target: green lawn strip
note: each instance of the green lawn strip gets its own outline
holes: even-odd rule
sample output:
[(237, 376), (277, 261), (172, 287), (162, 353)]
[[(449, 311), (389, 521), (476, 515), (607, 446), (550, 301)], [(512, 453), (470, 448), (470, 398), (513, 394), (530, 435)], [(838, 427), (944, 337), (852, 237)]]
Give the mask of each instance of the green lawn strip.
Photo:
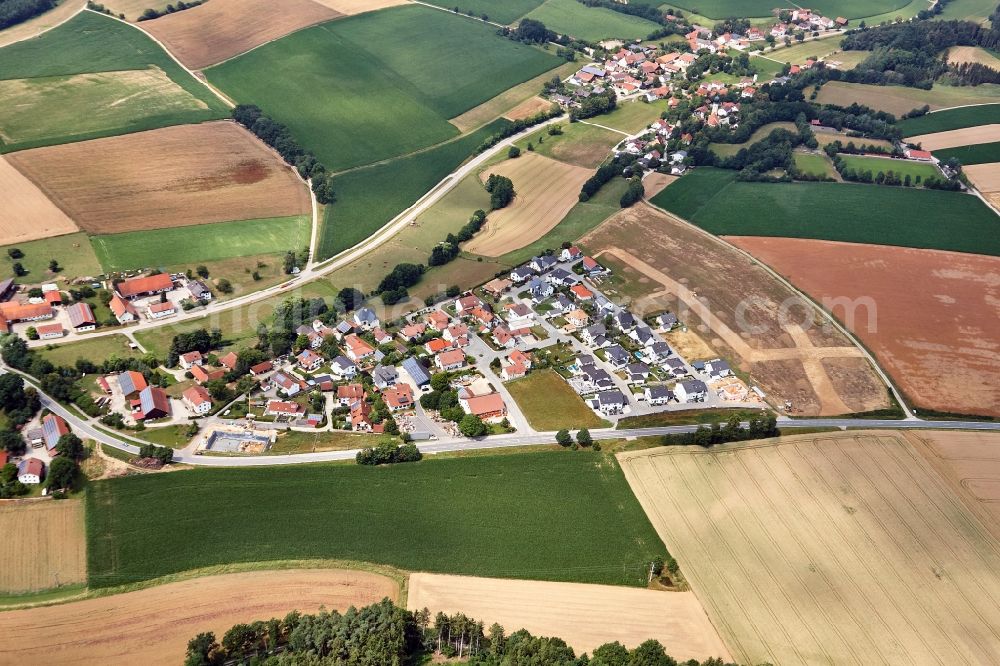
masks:
[[(556, 451), (463, 459), (441, 459), (384, 467), (318, 465), (233, 469), (202, 469), (93, 482), (86, 493), (89, 585), (97, 588), (137, 582), (206, 566), (279, 560), (330, 558), (368, 561), (413, 570), (475, 575), (645, 586), (649, 562), (666, 551), (626, 483), (613, 457), (591, 452)], [(148, 530), (149, 506), (157, 506), (158, 523), (156, 530)]]
[(553, 54), (497, 36), (493, 27), (431, 8), (412, 5), (359, 15), (305, 29), (205, 71), (210, 81), (239, 101), (257, 104), (275, 119), (286, 124), (303, 145), (311, 149), (328, 168), (338, 170), (368, 164), (437, 144), (458, 134), (456, 128), (446, 121), (561, 63)]
[(807, 238), (1000, 255), (1000, 223), (994, 213), (976, 197), (960, 193), (909, 188), (839, 183), (800, 183), (782, 184), (734, 182), (736, 173), (700, 168), (676, 182), (652, 199), (653, 203), (686, 219), (715, 234)]
[(326, 259), (362, 241), (418, 200), (473, 153), (483, 140), (503, 127), (509, 121), (497, 120), (489, 125), (463, 137), (421, 153), (389, 162), (344, 173), (333, 180), (338, 201), (326, 207), (321, 227), (317, 253), (319, 259)]
[(659, 29), (659, 25), (648, 20), (599, 7), (588, 7), (575, 0), (547, 0), (537, 8), (527, 14), (525, 18), (538, 20), (554, 31), (589, 41), (595, 41), (608, 38), (640, 39)]
[[(46, 282), (61, 277), (72, 279), (78, 277), (92, 277), (102, 274), (103, 270), (85, 233), (79, 232), (40, 240), (21, 242), (0, 247), (0, 279), (14, 277), (13, 264), (19, 261), (29, 274), (20, 280), (36, 283)], [(48, 266), (53, 258), (62, 266), (60, 272), (56, 274), (49, 273)], [(21, 250), (23, 257), (14, 259), (9, 256), (8, 251), (15, 248)]]
[(897, 125), (905, 136), (909, 137), (976, 126), (995, 122), (1000, 115), (1000, 103), (996, 104), (984, 104), (954, 109), (932, 112), (916, 118), (900, 120)]
[(642, 100), (619, 104), (615, 110), (594, 120), (598, 124), (628, 133), (633, 134), (647, 127), (652, 123), (660, 118), (661, 113), (667, 110), (667, 100), (660, 100), (653, 102), (646, 102)]
[(830, 160), (824, 155), (817, 154), (796, 152), (793, 156), (795, 165), (800, 171), (821, 177), (824, 176), (835, 177), (836, 173)]
[(613, 147), (626, 138), (623, 134), (603, 128), (593, 124), (581, 122), (567, 123), (561, 125), (562, 133), (557, 135), (548, 134), (549, 128), (545, 128), (517, 141), (516, 145), (524, 152), (530, 143), (534, 150), (540, 154), (570, 164), (595, 169), (609, 156)]
[(374, 446), (378, 444), (381, 436), (369, 434), (338, 431), (306, 432), (289, 431), (278, 434), (275, 443), (265, 452), (270, 455), (281, 455), (295, 453), (305, 453), (317, 451), (344, 450)]
[(498, 23), (509, 24), (526, 14), (541, 4), (543, 0), (505, 0), (501, 3), (494, 0), (428, 0), (428, 3), (450, 10), (457, 7), (460, 13), (465, 14), (472, 13), (477, 16), (487, 15), (489, 20)]
[(140, 231), (91, 237), (95, 252), (105, 272), (211, 261), (289, 250), (297, 251), (310, 243), (310, 216), (297, 216), (237, 221)]
[(933, 151), (934, 156), (940, 160), (946, 160), (952, 158), (956, 158), (964, 165), (969, 165), (1000, 162), (1000, 141), (994, 142), (958, 147), (944, 149)]
[(854, 155), (840, 155), (841, 159), (851, 168), (857, 171), (870, 171), (874, 174), (880, 172), (887, 173), (891, 171), (902, 178), (909, 174), (913, 180), (918, 176), (923, 180), (929, 177), (942, 177), (941, 172), (931, 164), (905, 160), (877, 157), (870, 157)]
[(179, 424), (160, 427), (149, 427), (141, 431), (130, 433), (135, 437), (151, 443), (171, 448), (178, 449), (185, 447), (189, 442), (191, 438), (187, 436), (186, 432), (188, 426)]
[(506, 386), (532, 427), (543, 431), (558, 430), (563, 428), (574, 429), (583, 427), (594, 428), (603, 426), (603, 422), (584, 402), (582, 398), (553, 370), (540, 370), (530, 373), (527, 377), (510, 382)]
[(130, 348), (129, 341), (124, 335), (118, 334), (87, 338), (69, 343), (40, 348), (36, 349), (40, 356), (59, 366), (73, 366), (77, 359), (81, 358), (98, 363), (113, 356), (121, 358), (133, 357), (137, 358), (141, 356), (141, 352)]
[[(146, 116), (139, 112), (122, 117), (108, 127), (80, 133), (78, 118), (84, 129), (94, 116), (107, 112), (107, 106), (117, 100), (112, 89), (103, 94), (95, 89), (92, 94), (83, 98), (75, 97), (71, 108), (59, 101), (58, 89), (54, 93), (52, 102), (41, 106), (33, 112), (40, 116), (39, 122), (51, 126), (51, 135), (3, 147), (4, 150), (56, 143), (65, 140), (78, 140), (169, 125), (196, 122), (225, 117), (228, 113), (226, 105), (203, 85), (185, 71), (161, 48), (140, 30), (106, 16), (91, 12), (83, 12), (66, 23), (38, 37), (5, 47), (0, 58), (0, 79), (20, 79), (61, 76), (85, 73), (143, 69), (156, 66), (185, 91), (205, 104), (207, 109), (176, 110), (167, 114), (160, 110), (145, 110)], [(64, 119), (62, 128), (51, 120), (53, 116)]]
[(504, 255), (499, 258), (501, 262), (511, 266), (516, 266), (541, 253), (548, 249), (557, 250), (563, 243), (576, 241), (620, 210), (619, 200), (628, 187), (624, 178), (616, 178), (602, 187), (595, 196), (586, 202), (577, 202), (560, 223), (541, 238), (520, 249)]

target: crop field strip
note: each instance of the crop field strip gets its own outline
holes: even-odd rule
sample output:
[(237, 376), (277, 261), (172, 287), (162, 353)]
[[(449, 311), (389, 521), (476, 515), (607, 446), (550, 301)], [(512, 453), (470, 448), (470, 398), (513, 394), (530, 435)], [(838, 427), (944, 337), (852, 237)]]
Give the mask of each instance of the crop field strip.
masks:
[(590, 41), (595, 41), (608, 38), (642, 39), (659, 28), (658, 24), (640, 17), (623, 14), (601, 7), (589, 7), (581, 4), (575, 0), (546, 0), (541, 5), (527, 14), (524, 18), (538, 20), (557, 32)]
[[(202, 469), (94, 482), (88, 487), (87, 500), (89, 584), (93, 587), (115, 586), (216, 564), (295, 559), (335, 558), (388, 564), (409, 570), (645, 586), (649, 563), (664, 548), (632, 495), (614, 459), (598, 453), (557, 451), (553, 452), (435, 460), (383, 468), (319, 465), (221, 470)], [(159, 530), (149, 530), (146, 507), (154, 504), (162, 508)], [(287, 506), (296, 505), (296, 521), (287, 520)]]
[(958, 159), (962, 165), (982, 165), (992, 163), (1000, 163), (1000, 141), (982, 143), (973, 145), (949, 148), (934, 151), (934, 156), (940, 160), (946, 160), (952, 158)]
[(428, 0), (429, 3), (449, 10), (458, 7), (459, 11), (464, 14), (471, 11), (477, 16), (484, 14), (488, 16), (489, 20), (505, 24), (511, 24), (539, 6), (545, 0), (505, 0), (499, 3), (494, 0)]
[(0, 152), (24, 149), (223, 118), (228, 114), (224, 103), (187, 73), (143, 32), (109, 17), (88, 10), (38, 38), (4, 48), (0, 55)]
[[(351, 17), (306, 29), (205, 71), (209, 80), (239, 102), (255, 103), (282, 123), (329, 168), (337, 171), (365, 165), (433, 146), (458, 135), (458, 130), (447, 121), (562, 63), (559, 59), (538, 49), (498, 37), (491, 26), (424, 6), (409, 5)], [(397, 39), (405, 31), (408, 40)], [(329, 62), (340, 63), (332, 70)]]
[(1000, 103), (993, 104), (981, 104), (960, 108), (938, 111), (914, 118), (900, 120), (897, 125), (905, 136), (922, 135), (978, 126), (994, 123), (1000, 113)]
[(920, 144), (924, 150), (937, 151), (945, 149), (965, 147), (975, 145), (1000, 142), (1000, 122), (970, 127), (907, 137), (906, 142)]
[[(996, 218), (994, 212), (977, 198), (966, 194), (932, 190), (845, 183), (800, 183), (782, 184), (735, 182), (735, 172), (718, 169), (700, 168), (683, 177), (652, 199), (653, 203), (717, 235), (792, 237), (946, 250), (1000, 256), (1000, 236), (994, 233)], [(742, 210), (738, 218), (728, 213), (733, 210)], [(890, 218), (883, 213), (888, 210), (895, 212)]]
[(5, 157), (0, 156), (0, 189), (4, 194), (4, 202), (0, 209), (0, 245), (6, 245), (77, 232), (79, 228), (64, 212), (51, 202), (39, 188), (9, 163)]
[(83, 503), (79, 500), (57, 502), (43, 501), (9, 502), (0, 503), (0, 532), (5, 536), (0, 542), (0, 555), (4, 564), (0, 569), (0, 595), (44, 590), (63, 585), (83, 582), (86, 577), (86, 557), (84, 532)]
[[(849, 106), (853, 103), (863, 104), (875, 109), (892, 113), (898, 117), (914, 109), (927, 105), (933, 110), (962, 106), (995, 102), (1000, 96), (1000, 84), (982, 84), (978, 86), (953, 87), (935, 83), (931, 90), (899, 86), (881, 86), (877, 85), (831, 81), (823, 85), (815, 101), (821, 104), (834, 104), (842, 106)], [(909, 131), (903, 121), (901, 128), (905, 132)]]
[[(911, 446), (896, 435), (850, 435), (827, 438), (794, 438), (797, 442), (726, 448), (710, 453), (679, 450), (647, 456), (623, 454), (623, 465), (640, 498), (668, 543), (677, 550), (686, 574), (738, 658), (754, 663), (765, 660), (781, 663), (870, 663), (873, 659), (889, 663), (923, 663), (946, 656), (961, 663), (978, 662), (995, 652), (999, 643), (996, 565), (1000, 551), (992, 538)], [(925, 582), (928, 566), (937, 580)]]

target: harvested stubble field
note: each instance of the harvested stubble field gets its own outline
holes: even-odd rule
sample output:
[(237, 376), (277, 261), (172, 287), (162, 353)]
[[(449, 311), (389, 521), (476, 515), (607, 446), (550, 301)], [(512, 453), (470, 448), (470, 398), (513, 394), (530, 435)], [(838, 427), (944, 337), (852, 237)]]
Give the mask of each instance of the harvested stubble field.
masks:
[[(637, 314), (672, 310), (722, 355), (733, 360), (762, 387), (773, 403), (792, 402), (794, 413), (828, 415), (867, 411), (887, 407), (885, 388), (860, 352), (807, 302), (731, 246), (643, 203), (616, 214), (580, 241), (594, 255), (608, 256), (620, 262), (624, 293)], [(829, 374), (823, 362), (839, 359), (838, 373)]]
[[(84, 582), (86, 578), (86, 547), (84, 531), (83, 504), (80, 500), (53, 501), (49, 500), (25, 500), (0, 503), (0, 559), (4, 563), (0, 570), (0, 594), (14, 594), (44, 590), (64, 585)], [(12, 637), (6, 632), (4, 642)]]
[(872, 351), (897, 385), (916, 406), (939, 411), (1000, 416), (1000, 392), (997, 379), (1000, 374), (1000, 331), (996, 324), (1000, 315), (1000, 258), (957, 253), (795, 239), (755, 238), (730, 238), (731, 241), (776, 270), (804, 292), (825, 306)]
[(924, 150), (931, 151), (1000, 141), (1000, 124), (995, 123), (978, 126), (907, 137), (906, 141), (913, 143), (919, 143)]
[(579, 653), (588, 652), (605, 643), (618, 641), (630, 649), (649, 639), (659, 640), (671, 656), (679, 660), (719, 657), (730, 660), (729, 653), (693, 592), (669, 592), (583, 584), (484, 578), (415, 573), (409, 577), (407, 607), (412, 610), (427, 608), (432, 612), (462, 613), (483, 621), (488, 626), (496, 621), (510, 633), (522, 627), (536, 635), (559, 636)]
[[(92, 587), (114, 586), (217, 564), (295, 559), (329, 558), (382, 563), (406, 569), (446, 573), (644, 586), (650, 561), (664, 549), (628, 488), (613, 457), (587, 451), (556, 451), (459, 459), (443, 459), (386, 467), (319, 465), (232, 469), (200, 469), (93, 482), (86, 492), (89, 580)], [(158, 506), (158, 530), (148, 530), (149, 506)], [(296, 521), (287, 520), (288, 506), (296, 506)]]
[(484, 182), (492, 173), (511, 178), (516, 194), (515, 200), (505, 208), (491, 212), (484, 227), (463, 249), (468, 252), (491, 257), (497, 257), (519, 248), (540, 238), (557, 225), (577, 202), (581, 186), (592, 175), (590, 170), (561, 162), (533, 153), (527, 153), (484, 170), (481, 177)]
[[(0, 145), (8, 148), (55, 143), (148, 129), (187, 121), (199, 122), (208, 118), (211, 113), (207, 104), (182, 88), (156, 66), (148, 69), (90, 73), (66, 76), (31, 78), (0, 81), (0, 98), (13, 102), (0, 106)], [(80, 108), (87, 108), (87, 113), (80, 114)]]
[(678, 557), (684, 573), (737, 661), (745, 663), (816, 664), (870, 664), (991, 663), (1000, 649), (1000, 543), (902, 433), (873, 431), (797, 436), (703, 449), (674, 447), (618, 455), (628, 480), (664, 540)]
[(315, 1), (341, 14), (350, 15), (383, 9), (408, 3), (409, 0), (317, 0)]
[(143, 23), (143, 28), (162, 42), (183, 64), (192, 69), (199, 69), (221, 62), (305, 27), (344, 16), (340, 13), (312, 0), (212, 0), (202, 5)]
[(908, 431), (907, 436), (944, 478), (950, 482), (952, 488), (975, 513), (996, 538), (1000, 539), (1000, 435), (994, 432), (958, 431), (928, 431)]
[(979, 47), (967, 46), (957, 46), (949, 48), (947, 56), (947, 60), (949, 64), (973, 63), (981, 64), (996, 70), (1000, 70), (1000, 59), (987, 50)]
[(914, 109), (927, 105), (933, 110), (966, 105), (994, 102), (1000, 97), (1000, 85), (992, 84), (983, 84), (979, 86), (954, 87), (937, 84), (930, 90), (899, 86), (883, 86), (835, 81), (831, 81), (823, 85), (815, 102), (822, 104), (833, 104), (846, 107), (856, 103), (900, 116)]
[(7, 156), (12, 165), (37, 185), (84, 230), (93, 234), (112, 233), (236, 220), (309, 214), (312, 210), (307, 188), (284, 162), (243, 128), (232, 122), (215, 122), (189, 126), (180, 126), (110, 138), (18, 152)]
[(0, 192), (4, 192), (4, 201), (0, 209), (0, 245), (6, 245), (72, 233), (78, 230), (77, 226), (65, 213), (52, 203), (39, 188), (11, 165), (5, 157), (0, 157)]
[(115, 15), (124, 14), (126, 19), (130, 21), (135, 21), (146, 9), (150, 8), (160, 11), (165, 10), (167, 5), (170, 4), (168, 0), (107, 0), (103, 5)]
[(964, 167), (964, 172), (972, 183), (992, 204), (996, 209), (1000, 210), (1000, 162), (995, 163), (977, 164)]
[(177, 664), (182, 662), (188, 641), (200, 632), (213, 631), (219, 638), (234, 624), (285, 616), (289, 612), (316, 613), (322, 606), (331, 611), (376, 603), (384, 598), (399, 599), (399, 586), (392, 578), (362, 571), (335, 569), (300, 569), (294, 570), (258, 571), (207, 576), (159, 585), (151, 588), (53, 606), (0, 613), (0, 631), (6, 637), (0, 649), (0, 660), (6, 663), (102, 665), (112, 663)]

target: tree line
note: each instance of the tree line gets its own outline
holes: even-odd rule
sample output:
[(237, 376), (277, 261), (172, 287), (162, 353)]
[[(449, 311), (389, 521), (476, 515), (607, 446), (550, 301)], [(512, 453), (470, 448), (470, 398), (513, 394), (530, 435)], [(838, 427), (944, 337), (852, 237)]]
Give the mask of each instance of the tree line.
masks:
[(770, 413), (764, 416), (756, 415), (751, 417), (746, 428), (741, 423), (740, 415), (734, 415), (729, 418), (724, 425), (717, 422), (709, 426), (701, 425), (693, 432), (663, 435), (659, 444), (664, 446), (681, 445), (694, 445), (708, 447), (718, 444), (776, 437), (781, 435), (775, 415)]
[(232, 118), (278, 152), (286, 163), (296, 168), (302, 177), (311, 180), (312, 188), (318, 202), (325, 204), (333, 203), (336, 199), (333, 187), (333, 176), (312, 152), (302, 147), (292, 135), (287, 126), (265, 115), (257, 105), (240, 104), (233, 108), (231, 114)]
[(192, 0), (188, 3), (183, 0), (179, 0), (176, 5), (172, 4), (168, 4), (161, 10), (153, 8), (148, 8), (138, 17), (137, 21), (145, 21), (155, 19), (163, 16), (192, 8), (203, 4), (208, 0)]
[(55, 7), (56, 4), (54, 0), (4, 0), (0, 2), (0, 30), (25, 21), (33, 17), (43, 13)]
[(563, 115), (562, 109), (554, 103), (548, 110), (537, 113), (525, 119), (519, 119), (508, 123), (500, 130), (484, 140), (476, 149), (475, 154), (481, 154), (501, 141), (517, 134), (526, 129), (551, 119)]
[(188, 642), (184, 666), (220, 666), (226, 663), (253, 663), (262, 666), (402, 666), (408, 663), (421, 663), (433, 654), (460, 659), (472, 666), (735, 666), (717, 658), (679, 662), (668, 654), (657, 640), (648, 640), (630, 650), (617, 642), (604, 644), (588, 655), (579, 655), (560, 638), (538, 637), (523, 629), (509, 634), (497, 623), (487, 630), (482, 622), (459, 613), (451, 615), (439, 613), (432, 617), (427, 609), (414, 612), (398, 607), (386, 598), (380, 602), (359, 608), (351, 607), (344, 612), (322, 611), (316, 614), (290, 613), (283, 618), (234, 625), (218, 641), (212, 632), (200, 633)]

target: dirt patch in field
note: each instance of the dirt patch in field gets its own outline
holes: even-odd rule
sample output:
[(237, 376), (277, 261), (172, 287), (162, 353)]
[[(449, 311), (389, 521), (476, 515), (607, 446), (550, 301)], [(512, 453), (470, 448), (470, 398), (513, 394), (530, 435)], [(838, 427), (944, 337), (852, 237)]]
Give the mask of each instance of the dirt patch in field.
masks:
[(231, 58), (305, 27), (344, 16), (344, 14), (311, 0), (212, 0), (202, 5), (143, 23), (143, 28), (162, 41), (177, 58), (191, 69), (201, 69)]
[(1000, 544), (903, 433), (882, 431), (854, 431), (820, 435), (800, 435), (702, 450), (696, 447), (670, 447), (618, 454), (626, 478), (738, 663), (813, 664), (872, 664), (991, 663), (1000, 651)]
[[(0, 563), (0, 593), (20, 593), (44, 590), (64, 585), (84, 582), (86, 578), (86, 550), (82, 500), (44, 500), (0, 501)], [(4, 642), (11, 636), (0, 629), (0, 634), (5, 636)], [(4, 661), (2, 649), (0, 647), (0, 662)]]
[(712, 348), (708, 346), (698, 334), (691, 330), (676, 329), (662, 334), (671, 347), (681, 356), (688, 360), (715, 359), (718, 355)]
[(113, 233), (225, 221), (308, 214), (312, 211), (307, 188), (278, 156), (236, 123), (224, 121), (173, 127), (122, 136), (17, 152), (8, 156), (8, 160), (86, 231), (93, 234)]
[(630, 649), (649, 639), (660, 640), (671, 656), (679, 660), (719, 657), (729, 661), (729, 654), (698, 600), (692, 592), (669, 592), (598, 585), (484, 578), (417, 573), (410, 576), (407, 608), (414, 610), (428, 608), (431, 612), (462, 613), (481, 620), (488, 626), (494, 622), (500, 623), (508, 634), (523, 628), (536, 635), (559, 636), (578, 652), (590, 651), (607, 642), (619, 641)]
[(919, 143), (926, 150), (931, 151), (1000, 141), (1000, 124), (985, 125), (909, 137), (905, 140), (911, 143)]
[(76, 224), (27, 178), (11, 165), (5, 157), (0, 157), (0, 192), (3, 192), (3, 203), (0, 207), (0, 245), (4, 245), (72, 233), (79, 230)]
[(646, 198), (651, 198), (675, 181), (678, 177), (651, 171), (643, 180)]
[(521, 157), (503, 162), (484, 171), (481, 177), (484, 182), (492, 174), (506, 176), (512, 180), (516, 195), (514, 201), (506, 208), (490, 212), (485, 226), (463, 249), (468, 252), (485, 256), (496, 257), (521, 248), (540, 238), (557, 225), (577, 202), (581, 186), (592, 175), (588, 169), (567, 164), (533, 153), (524, 153)]
[(944, 478), (950, 482), (952, 488), (979, 517), (996, 538), (1000, 539), (1000, 433), (992, 432), (927, 431), (914, 431), (906, 433)]
[(55, 8), (38, 16), (0, 31), (0, 47), (6, 46), (10, 44), (32, 38), (68, 20), (86, 6), (88, 0), (63, 0)]
[(350, 15), (372, 11), (405, 4), (409, 4), (409, 0), (317, 0), (315, 1), (341, 14)]
[(0, 662), (28, 664), (104, 664), (115, 663), (178, 664), (183, 661), (187, 641), (200, 632), (213, 631), (219, 638), (234, 624), (283, 616), (293, 610), (314, 614), (321, 606), (342, 611), (351, 605), (360, 606), (377, 602), (386, 597), (398, 599), (398, 586), (392, 579), (372, 573), (333, 569), (306, 569), (302, 570), (262, 571), (203, 577), (132, 592), (60, 605), (0, 613), (0, 632), (5, 638), (0, 647)]
[(732, 237), (728, 239), (750, 252), (833, 312), (871, 350), (896, 384), (917, 406), (942, 411), (1000, 416), (1000, 291), (1000, 258), (949, 252), (798, 239)]
[[(800, 297), (751, 259), (718, 239), (648, 205), (640, 204), (616, 214), (580, 241), (596, 255), (613, 257), (634, 272), (621, 284), (613, 278), (607, 293), (628, 304), (638, 314), (670, 309), (708, 345), (749, 373), (778, 408), (791, 402), (789, 411), (797, 415), (832, 415), (856, 411), (851, 405), (864, 404), (869, 410), (887, 406), (885, 391), (874, 370), (865, 364), (857, 364), (855, 372), (828, 376), (823, 361), (830, 358), (863, 358), (863, 352), (853, 345), (806, 300)], [(634, 291), (637, 273), (650, 282), (638, 292)]]
[(552, 106), (552, 102), (537, 96), (535, 96), (519, 104), (502, 116), (510, 120), (518, 120), (525, 119), (547, 110)]

